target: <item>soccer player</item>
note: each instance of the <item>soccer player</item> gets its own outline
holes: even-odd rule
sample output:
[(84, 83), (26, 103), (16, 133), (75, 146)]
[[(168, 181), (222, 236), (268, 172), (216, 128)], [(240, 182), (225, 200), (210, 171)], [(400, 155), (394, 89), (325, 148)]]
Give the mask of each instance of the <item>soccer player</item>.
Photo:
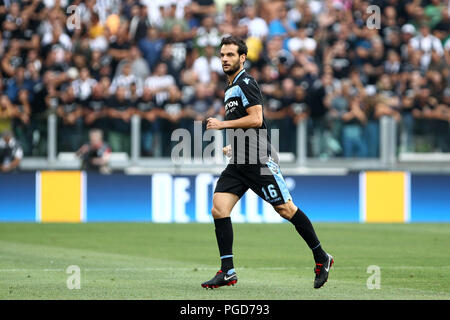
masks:
[(293, 202), (279, 167), (276, 154), (271, 146), (263, 114), (262, 95), (257, 83), (244, 69), (247, 52), (247, 47), (244, 41), (238, 37), (229, 36), (222, 39), (220, 46), (220, 54), (223, 71), (228, 76), (228, 85), (225, 92), (225, 120), (221, 121), (214, 118), (207, 118), (207, 130), (213, 129), (217, 130), (226, 129), (227, 136), (231, 135), (231, 142), (223, 151), (231, 156), (230, 162), (221, 174), (214, 191), (212, 214), (214, 219), (216, 239), (218, 244), (221, 262), (221, 268), (212, 279), (201, 284), (203, 288), (215, 288), (228, 285), (234, 285), (237, 281), (237, 276), (233, 263), (233, 231), (230, 214), (234, 206), (249, 188), (266, 201), (272, 205), (278, 214), (291, 222), (312, 251), (316, 265), (314, 269), (315, 273), (314, 288), (320, 288), (327, 281), (330, 268), (334, 262), (333, 257), (323, 250), (312, 225), (309, 219)]

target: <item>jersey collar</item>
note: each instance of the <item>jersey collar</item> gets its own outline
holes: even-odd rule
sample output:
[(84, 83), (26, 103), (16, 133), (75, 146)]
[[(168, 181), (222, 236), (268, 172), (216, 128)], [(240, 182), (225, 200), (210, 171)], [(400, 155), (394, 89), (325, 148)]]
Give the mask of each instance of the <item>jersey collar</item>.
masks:
[(237, 75), (234, 79), (232, 83), (233, 85), (237, 80), (245, 71), (245, 69), (242, 69)]

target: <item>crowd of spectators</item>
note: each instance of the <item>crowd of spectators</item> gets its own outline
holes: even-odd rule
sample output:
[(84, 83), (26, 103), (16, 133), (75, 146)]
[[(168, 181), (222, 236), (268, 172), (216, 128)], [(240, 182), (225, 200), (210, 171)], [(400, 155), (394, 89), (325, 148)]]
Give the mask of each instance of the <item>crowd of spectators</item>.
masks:
[(136, 113), (141, 119), (142, 156), (170, 156), (170, 135), (175, 128), (193, 129), (193, 120), (201, 121), (211, 116), (223, 117), (223, 93), (226, 83), (217, 50), (222, 36), (230, 34), (245, 38), (249, 49), (245, 67), (258, 82), (265, 99), (265, 117), (270, 127), (280, 129), (280, 150), (295, 152), (297, 125), (302, 121), (308, 125), (308, 155), (312, 157), (379, 157), (380, 118), (385, 115), (392, 117), (398, 125), (398, 146), (404, 151), (450, 151), (450, 5), (448, 0), (366, 0), (177, 0), (85, 0), (0, 0), (0, 131), (11, 130), (22, 147), (25, 156), (38, 156), (46, 153), (47, 117), (50, 112), (58, 116), (58, 151), (77, 151), (87, 139), (89, 130), (100, 129), (113, 152), (130, 152), (130, 121)]

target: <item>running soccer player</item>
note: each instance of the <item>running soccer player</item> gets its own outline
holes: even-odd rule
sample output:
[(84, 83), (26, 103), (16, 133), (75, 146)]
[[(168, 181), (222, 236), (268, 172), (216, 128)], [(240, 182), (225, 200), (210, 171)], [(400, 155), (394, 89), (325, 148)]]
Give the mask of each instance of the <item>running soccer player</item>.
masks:
[(222, 39), (220, 46), (220, 54), (223, 70), (228, 78), (228, 85), (225, 91), (225, 120), (221, 121), (214, 118), (207, 118), (207, 130), (213, 129), (217, 130), (226, 129), (228, 135), (232, 132), (230, 144), (223, 149), (224, 153), (231, 154), (230, 162), (220, 176), (214, 191), (212, 214), (214, 219), (216, 239), (218, 244), (221, 262), (221, 268), (212, 279), (201, 284), (205, 288), (215, 288), (228, 285), (233, 285), (238, 281), (233, 262), (233, 230), (230, 215), (233, 207), (249, 188), (270, 204), (280, 216), (290, 221), (312, 251), (315, 262), (315, 273), (314, 288), (321, 288), (327, 280), (330, 269), (334, 261), (332, 256), (323, 250), (312, 225), (309, 219), (293, 202), (279, 167), (276, 154), (271, 146), (263, 114), (262, 95), (257, 83), (244, 69), (247, 52), (247, 47), (244, 41), (238, 37), (229, 36)]

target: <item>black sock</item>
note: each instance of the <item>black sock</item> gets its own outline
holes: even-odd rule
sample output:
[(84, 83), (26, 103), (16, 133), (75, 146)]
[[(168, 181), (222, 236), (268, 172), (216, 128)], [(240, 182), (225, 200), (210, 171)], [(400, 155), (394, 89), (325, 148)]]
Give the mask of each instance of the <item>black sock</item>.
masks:
[(327, 256), (325, 252), (322, 248), (312, 225), (308, 217), (299, 209), (290, 220), (290, 221), (295, 227), (297, 231), (300, 235), (305, 241), (311, 250), (312, 250), (315, 262), (323, 262), (327, 260)]
[(214, 219), (216, 237), (219, 249), (221, 261), (221, 270), (226, 273), (229, 270), (234, 268), (233, 263), (232, 245), (233, 243), (233, 230), (230, 216), (225, 218)]

